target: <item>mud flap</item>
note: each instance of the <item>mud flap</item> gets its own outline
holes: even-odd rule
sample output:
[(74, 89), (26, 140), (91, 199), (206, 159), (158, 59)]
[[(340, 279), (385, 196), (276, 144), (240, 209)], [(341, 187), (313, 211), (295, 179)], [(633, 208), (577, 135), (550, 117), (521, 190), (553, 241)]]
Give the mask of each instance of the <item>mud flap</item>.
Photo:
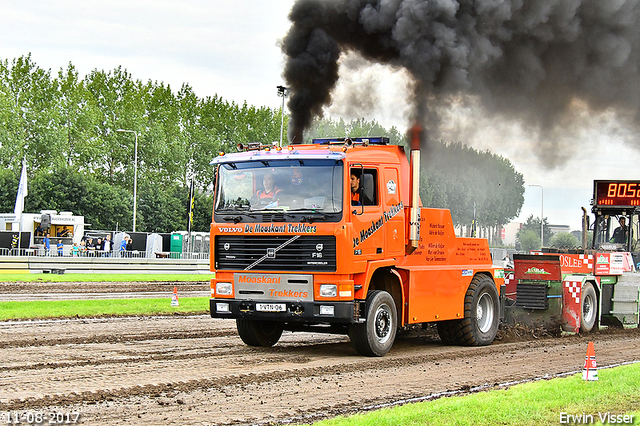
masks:
[(562, 299), (563, 303), (562, 316), (562, 329), (567, 332), (578, 333), (580, 329), (581, 313), (581, 294), (585, 276), (568, 275), (563, 281), (563, 286)]

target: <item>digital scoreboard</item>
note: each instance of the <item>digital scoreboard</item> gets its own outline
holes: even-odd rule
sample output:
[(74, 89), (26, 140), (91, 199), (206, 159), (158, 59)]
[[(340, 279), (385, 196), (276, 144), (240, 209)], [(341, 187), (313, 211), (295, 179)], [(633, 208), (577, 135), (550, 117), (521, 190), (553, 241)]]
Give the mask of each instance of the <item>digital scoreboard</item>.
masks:
[(596, 180), (594, 183), (594, 201), (596, 207), (624, 207), (631, 206), (635, 207), (640, 206), (640, 180), (636, 181), (614, 181)]

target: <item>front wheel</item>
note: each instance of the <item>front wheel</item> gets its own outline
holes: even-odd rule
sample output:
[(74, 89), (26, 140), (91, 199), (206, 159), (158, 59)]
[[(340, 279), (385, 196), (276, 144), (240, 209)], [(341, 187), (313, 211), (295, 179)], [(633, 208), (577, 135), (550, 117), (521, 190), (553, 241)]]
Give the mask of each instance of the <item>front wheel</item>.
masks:
[(369, 292), (365, 303), (366, 321), (365, 323), (354, 324), (349, 327), (349, 335), (354, 349), (360, 354), (366, 356), (384, 356), (390, 349), (394, 343), (398, 324), (396, 307), (393, 299), (387, 291), (374, 290)]
[(270, 347), (276, 344), (282, 335), (283, 329), (282, 323), (273, 321), (265, 321), (241, 319), (236, 319), (237, 329), (239, 335), (244, 343), (250, 346), (255, 346)]
[(593, 328), (596, 322), (597, 304), (597, 296), (594, 287), (590, 282), (586, 282), (582, 288), (582, 296), (580, 330), (580, 332), (585, 333), (590, 332)]

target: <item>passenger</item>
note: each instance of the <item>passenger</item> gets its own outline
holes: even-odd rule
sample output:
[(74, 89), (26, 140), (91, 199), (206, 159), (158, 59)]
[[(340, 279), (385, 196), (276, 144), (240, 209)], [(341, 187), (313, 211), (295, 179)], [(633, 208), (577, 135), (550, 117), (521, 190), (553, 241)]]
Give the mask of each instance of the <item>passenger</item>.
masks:
[(303, 183), (303, 179), (302, 172), (299, 167), (295, 167), (292, 174), (291, 183), (294, 186), (299, 186)]
[(361, 185), (360, 173), (358, 171), (352, 170), (350, 176), (351, 200), (351, 205), (355, 206), (368, 205), (374, 204), (366, 196), (364, 193), (364, 189)]

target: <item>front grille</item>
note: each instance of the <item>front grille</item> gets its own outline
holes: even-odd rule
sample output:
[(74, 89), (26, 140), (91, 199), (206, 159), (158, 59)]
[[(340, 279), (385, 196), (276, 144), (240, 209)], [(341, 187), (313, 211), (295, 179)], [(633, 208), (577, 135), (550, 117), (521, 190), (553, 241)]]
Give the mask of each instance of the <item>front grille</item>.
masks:
[(546, 284), (532, 284), (518, 283), (517, 287), (516, 306), (521, 308), (532, 309), (548, 309), (548, 301), (547, 297), (548, 289)]
[(275, 271), (336, 272), (336, 241), (334, 236), (317, 236), (285, 235), (273, 236), (238, 235), (234, 236), (215, 236), (215, 269), (221, 270)]

